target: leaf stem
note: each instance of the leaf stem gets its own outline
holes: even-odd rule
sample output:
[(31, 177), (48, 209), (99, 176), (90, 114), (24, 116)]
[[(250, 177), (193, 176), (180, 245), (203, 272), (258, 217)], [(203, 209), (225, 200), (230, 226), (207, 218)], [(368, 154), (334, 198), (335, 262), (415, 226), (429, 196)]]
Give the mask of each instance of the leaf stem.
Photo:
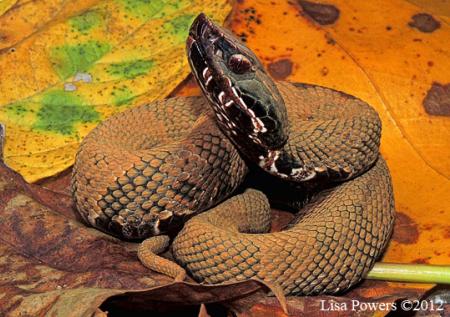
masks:
[(366, 278), (369, 279), (395, 281), (417, 283), (427, 283), (450, 284), (450, 265), (436, 265), (414, 264), (379, 263), (381, 262), (375, 264), (371, 271), (370, 270)]

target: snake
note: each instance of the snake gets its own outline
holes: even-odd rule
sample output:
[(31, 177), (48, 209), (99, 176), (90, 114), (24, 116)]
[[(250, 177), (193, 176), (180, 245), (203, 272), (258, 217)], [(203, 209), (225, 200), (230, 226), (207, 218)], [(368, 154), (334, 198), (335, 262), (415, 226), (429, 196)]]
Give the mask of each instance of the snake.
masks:
[[(145, 240), (139, 247), (138, 255), (144, 265), (180, 280), (185, 278), (187, 271), (197, 282), (214, 284), (254, 279), (266, 282), (287, 295), (310, 295), (341, 292), (361, 281), (383, 253), (391, 235), (395, 215), (393, 191), (389, 170), (379, 151), (381, 132), (381, 121), (376, 111), (364, 101), (343, 92), (313, 84), (274, 81), (253, 52), (231, 32), (213, 22), (205, 14), (200, 14), (191, 25), (186, 43), (189, 64), (202, 92), (201, 96), (168, 98), (128, 109), (103, 121), (84, 138), (77, 153), (72, 176), (72, 189), (76, 207), (84, 221), (98, 229), (125, 240)], [(296, 211), (294, 220), (281, 231), (271, 233), (271, 194), (283, 192)], [(243, 188), (250, 175), (263, 175), (265, 188)], [(168, 247), (170, 241), (174, 262), (156, 255)]]

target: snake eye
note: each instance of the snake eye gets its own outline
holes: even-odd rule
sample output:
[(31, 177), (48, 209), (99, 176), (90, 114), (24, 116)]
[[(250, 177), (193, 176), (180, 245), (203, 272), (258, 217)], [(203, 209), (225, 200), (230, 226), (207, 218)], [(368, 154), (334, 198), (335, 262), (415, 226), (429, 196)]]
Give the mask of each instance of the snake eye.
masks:
[(248, 58), (241, 54), (234, 54), (232, 55), (231, 55), (228, 61), (228, 66), (234, 73), (239, 74), (243, 74), (247, 72), (252, 68), (252, 64), (250, 60)]

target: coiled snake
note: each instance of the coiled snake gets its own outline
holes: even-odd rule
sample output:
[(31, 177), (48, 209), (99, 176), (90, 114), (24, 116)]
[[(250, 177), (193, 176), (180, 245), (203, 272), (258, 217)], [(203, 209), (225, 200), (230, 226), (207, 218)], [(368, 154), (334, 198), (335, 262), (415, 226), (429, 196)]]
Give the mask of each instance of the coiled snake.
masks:
[[(177, 265), (150, 253), (163, 250), (168, 242), (167, 233), (178, 230), (191, 215), (211, 209), (189, 220), (173, 241), (172, 249), (175, 259), (199, 282), (216, 283), (256, 278), (277, 286), (286, 294), (306, 294), (331, 293), (347, 289), (362, 279), (383, 251), (391, 233), (394, 216), (393, 197), (389, 172), (379, 153), (381, 123), (375, 111), (363, 101), (341, 92), (314, 85), (282, 83), (274, 83), (265, 71), (255, 55), (230, 33), (201, 14), (192, 24), (187, 42), (188, 60), (204, 96), (163, 100), (125, 111), (104, 121), (84, 139), (77, 155), (72, 181), (73, 191), (77, 208), (85, 220), (95, 227), (124, 239), (139, 239), (152, 237), (140, 246), (139, 257), (151, 268), (182, 279), (184, 270)], [(248, 166), (254, 166), (277, 184), (283, 183), (292, 190), (291, 201), (303, 199), (305, 192), (310, 192), (308, 202), (287, 229), (281, 232), (267, 233), (270, 226), (270, 212), (268, 200), (260, 191), (250, 189), (225, 201), (241, 184), (248, 171)]]

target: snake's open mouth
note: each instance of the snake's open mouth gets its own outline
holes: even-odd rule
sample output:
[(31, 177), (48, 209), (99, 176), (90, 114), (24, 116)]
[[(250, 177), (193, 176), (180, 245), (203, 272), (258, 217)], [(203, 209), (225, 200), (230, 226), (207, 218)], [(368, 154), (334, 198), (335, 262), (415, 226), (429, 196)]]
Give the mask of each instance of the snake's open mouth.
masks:
[(287, 140), (288, 131), (286, 110), (283, 101), (274, 84), (255, 55), (230, 32), (212, 22), (204, 14), (200, 14), (192, 24), (187, 41), (188, 58), (193, 74), (213, 108), (220, 128), (245, 154), (253, 160), (259, 162), (261, 156), (266, 157), (271, 151), (278, 150), (283, 147)]

